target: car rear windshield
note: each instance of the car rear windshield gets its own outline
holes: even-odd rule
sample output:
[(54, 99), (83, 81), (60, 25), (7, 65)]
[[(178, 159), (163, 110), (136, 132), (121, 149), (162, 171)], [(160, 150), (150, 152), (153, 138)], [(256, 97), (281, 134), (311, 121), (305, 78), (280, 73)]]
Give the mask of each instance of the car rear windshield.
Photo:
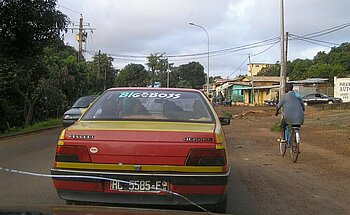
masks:
[(72, 107), (75, 108), (85, 108), (89, 106), (97, 97), (98, 96), (85, 96), (87, 97), (82, 97), (77, 100), (73, 105)]
[(203, 95), (199, 92), (177, 91), (153, 91), (155, 90), (129, 91), (114, 90), (105, 92), (87, 111), (82, 118), (82, 120), (144, 120), (171, 121), (200, 122), (214, 122), (213, 114), (204, 99)]

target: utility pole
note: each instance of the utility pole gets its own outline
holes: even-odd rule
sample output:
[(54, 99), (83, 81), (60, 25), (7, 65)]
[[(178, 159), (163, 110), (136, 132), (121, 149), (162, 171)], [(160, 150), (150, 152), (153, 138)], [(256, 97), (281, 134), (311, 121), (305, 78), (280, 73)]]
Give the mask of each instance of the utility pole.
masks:
[(280, 82), (279, 101), (280, 101), (282, 97), (285, 92), (286, 78), (286, 64), (285, 59), (286, 61), (285, 52), (284, 27), (284, 0), (280, 0), (280, 42), (281, 49), (280, 68)]
[[(78, 34), (76, 36), (76, 40), (77, 40), (79, 45), (78, 50), (78, 61), (81, 61), (83, 57), (82, 52), (83, 54), (83, 42), (86, 42), (87, 34), (87, 32), (85, 31), (90, 30), (92, 33), (94, 29), (95, 30), (97, 29), (95, 28), (90, 28), (90, 23), (84, 24), (83, 21), (83, 17), (81, 13), (81, 18), (80, 16), (78, 27), (74, 27), (77, 25), (73, 23), (73, 27), (69, 28), (66, 29), (71, 29), (73, 33), (73, 30), (78, 30)], [(88, 29), (87, 27), (88, 25)]]
[(251, 57), (251, 53), (248, 53), (249, 65), (251, 76), (253, 75), (252, 70)]
[(170, 66), (168, 61), (167, 77), (167, 88), (169, 88), (170, 80)]
[(107, 75), (107, 71), (105, 70), (107, 70), (106, 66), (108, 65), (105, 65), (104, 70), (104, 90), (106, 90), (106, 83)]
[[(254, 86), (254, 82), (255, 81), (251, 80), (252, 90), (252, 100), (254, 107), (255, 105), (255, 95)], [(248, 54), (249, 64), (251, 75), (252, 78), (253, 76), (252, 66), (251, 59), (251, 55), (250, 53)]]
[(285, 67), (287, 71), (287, 64), (288, 56), (287, 58), (288, 54), (288, 46), (289, 36), (289, 32), (286, 32), (285, 45), (286, 43), (285, 50)]
[(171, 69), (170, 69), (173, 64), (174, 66), (174, 63), (170, 63), (168, 62), (167, 77), (167, 88), (171, 87), (170, 86), (170, 75)]
[(79, 31), (78, 36), (79, 34), (78, 39), (79, 39), (78, 41), (79, 45), (78, 54), (78, 60), (79, 62), (82, 58), (82, 44), (84, 40), (85, 42), (85, 38), (83, 38), (83, 18), (81, 15), (79, 22)]
[(99, 50), (98, 55), (98, 70), (96, 76), (97, 77), (99, 77), (100, 73), (100, 62), (101, 50)]

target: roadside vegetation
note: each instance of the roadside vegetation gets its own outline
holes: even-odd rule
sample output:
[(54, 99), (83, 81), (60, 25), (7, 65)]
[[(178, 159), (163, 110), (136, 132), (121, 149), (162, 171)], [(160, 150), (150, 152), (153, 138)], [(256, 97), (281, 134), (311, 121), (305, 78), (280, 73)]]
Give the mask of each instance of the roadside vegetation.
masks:
[(120, 70), (113, 67), (113, 58), (104, 53), (96, 53), (90, 62), (83, 58), (78, 61), (78, 52), (71, 46), (65, 44), (62, 36), (71, 22), (67, 16), (56, 8), (57, 0), (40, 0), (28, 1), (6, 0), (0, 2), (0, 116), (0, 134), (22, 127), (28, 127), (35, 122), (44, 121), (50, 118), (59, 118), (70, 105), (78, 98), (82, 96), (101, 94), (106, 88), (114, 87), (137, 86), (141, 87), (150, 86), (157, 82), (164, 88), (167, 82), (168, 68), (171, 68), (170, 79), (170, 87), (202, 88), (206, 78), (203, 66), (197, 62), (192, 62), (176, 67), (169, 63), (167, 58), (161, 53), (149, 54), (147, 68), (140, 64), (129, 64)]
[(233, 114), (229, 111), (224, 111), (223, 113), (223, 117), (227, 118), (228, 119), (232, 119)]
[[(203, 66), (198, 62), (191, 62), (177, 66), (170, 62), (164, 53), (149, 53), (146, 65), (130, 63), (120, 70), (113, 67), (113, 58), (105, 53), (96, 53), (90, 62), (83, 58), (78, 60), (78, 52), (71, 46), (65, 44), (63, 38), (64, 33), (71, 22), (67, 16), (57, 9), (57, 0), (37, 0), (29, 1), (5, 0), (0, 2), (0, 121), (0, 134), (13, 128), (33, 125), (33, 122), (45, 121), (50, 118), (60, 118), (69, 105), (70, 105), (79, 97), (89, 95), (98, 95), (108, 88), (113, 87), (141, 87), (159, 85), (163, 87), (167, 87), (167, 79), (169, 74), (169, 87), (192, 88), (201, 89), (207, 78)], [(318, 77), (319, 78), (328, 78), (331, 82), (334, 76), (344, 77), (350, 74), (350, 43), (344, 43), (337, 47), (333, 47), (329, 53), (320, 52), (312, 59), (298, 59), (287, 63), (287, 74), (290, 80)], [(263, 70), (259, 75), (279, 75), (279, 64)], [(215, 77), (209, 77), (211, 83)], [(171, 72), (167, 73), (170, 67)]]
[(32, 123), (34, 124), (30, 126), (20, 127), (13, 127), (4, 131), (1, 135), (0, 133), (0, 137), (5, 136), (13, 135), (18, 134), (26, 133), (28, 132), (41, 130), (47, 128), (58, 126), (61, 126), (62, 122), (61, 118), (57, 118), (59, 119), (49, 119), (45, 121), (41, 121), (36, 123)]
[(269, 129), (273, 132), (281, 132), (281, 124), (279, 122), (275, 122), (271, 128)]

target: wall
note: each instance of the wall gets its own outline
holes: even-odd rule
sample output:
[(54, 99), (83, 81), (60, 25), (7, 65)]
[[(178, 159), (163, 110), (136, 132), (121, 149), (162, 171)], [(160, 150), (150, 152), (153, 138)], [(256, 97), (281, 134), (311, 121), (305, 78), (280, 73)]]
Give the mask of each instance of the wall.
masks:
[(256, 76), (258, 72), (260, 72), (262, 68), (270, 67), (273, 64), (256, 64), (252, 63), (254, 64), (248, 64), (247, 67), (248, 65), (247, 75), (250, 76)]

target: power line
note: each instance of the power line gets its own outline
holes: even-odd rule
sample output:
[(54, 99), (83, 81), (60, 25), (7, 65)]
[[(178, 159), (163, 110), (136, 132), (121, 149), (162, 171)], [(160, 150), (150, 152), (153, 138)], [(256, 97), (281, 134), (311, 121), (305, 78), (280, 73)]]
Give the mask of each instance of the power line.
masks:
[(78, 14), (82, 16), (82, 13), (76, 11), (64, 6), (60, 4), (57, 4), (58, 8), (61, 7), (67, 10)]
[(299, 40), (305, 42), (316, 45), (325, 47), (329, 48), (333, 48), (331, 46), (325, 45), (317, 42), (311, 41), (310, 41), (306, 39), (299, 38)]
[[(231, 53), (245, 50), (264, 46), (268, 45), (272, 45), (272, 47), (280, 41), (279, 37), (275, 37), (259, 41), (239, 46), (222, 49), (211, 51), (209, 53), (212, 57), (223, 55)], [(312, 38), (321, 36), (335, 32), (350, 26), (350, 23), (346, 23), (341, 25), (315, 32), (306, 34), (302, 36), (299, 36), (300, 40), (314, 44), (329, 47), (325, 45), (319, 44), (318, 42), (331, 44), (332, 45), (338, 45), (340, 44), (331, 43), (318, 40)], [(201, 52), (199, 53), (184, 54), (174, 55), (165, 55), (163, 56), (169, 59), (174, 58), (184, 58), (185, 59), (174, 60), (172, 61), (179, 61), (187, 59), (190, 57), (196, 57), (191, 59), (201, 59), (204, 55), (203, 59), (208, 53), (206, 52)], [(144, 59), (149, 56), (143, 55), (135, 55), (115, 54), (109, 54), (121, 58), (125, 58), (132, 59), (137, 58)], [(305, 41), (306, 40), (314, 40), (312, 41)], [(266, 51), (270, 49), (268, 48)]]
[[(225, 49), (217, 50), (209, 52), (210, 56), (217, 56), (230, 53), (244, 50), (249, 49), (260, 47), (272, 44), (276, 42), (278, 40), (279, 42), (279, 40), (276, 36), (276, 38), (269, 39), (252, 43), (234, 47), (229, 48)], [(194, 57), (199, 56), (197, 57), (203, 56), (208, 54), (208, 52), (202, 52), (200, 53), (185, 54), (173, 55), (164, 55), (164, 57), (169, 58), (183, 58)], [(148, 57), (148, 55), (130, 55), (114, 53), (110, 53), (110, 55), (111, 55), (122, 58), (139, 58), (143, 59)]]
[[(239, 46), (222, 49), (216, 50), (209, 52), (211, 57), (215, 57), (224, 55), (245, 50), (257, 48), (265, 46), (270, 45), (269, 47), (258, 53), (251, 55), (253, 56), (257, 56), (264, 53), (273, 47), (280, 42), (279, 37), (275, 37)], [(330, 48), (330, 46), (324, 45), (325, 44), (336, 45), (340, 45), (338, 44), (324, 41), (315, 39), (312, 38), (321, 36), (349, 27), (350, 23), (346, 23), (341, 25), (315, 32), (306, 34), (302, 36), (292, 35), (294, 39), (296, 39), (316, 45), (324, 46)], [(202, 52), (198, 53), (187, 54), (169, 55), (165, 55), (163, 56), (174, 61), (180, 61), (193, 60), (205, 58), (208, 52)], [(128, 61), (143, 62), (147, 59), (148, 55), (130, 55), (122, 54), (106, 53), (116, 59), (124, 61)]]
[(318, 37), (328, 34), (341, 30), (350, 26), (350, 23), (346, 23), (336, 26), (330, 28), (315, 32), (302, 35), (303, 37), (307, 37), (311, 38)]
[(278, 42), (280, 41), (276, 42), (269, 47), (262, 51), (258, 53), (251, 55), (252, 56), (257, 56), (264, 53), (273, 47), (277, 44), (280, 43)]
[[(235, 52), (237, 52), (249, 49), (262, 47), (264, 46), (271, 45), (273, 46), (270, 46), (266, 49), (258, 53), (253, 55), (254, 56), (260, 55), (261, 54), (269, 50), (270, 49), (280, 41), (276, 41), (278, 42), (263, 44), (255, 43), (253, 44), (258, 44), (257, 45), (245, 47), (243, 46), (239, 46), (243, 48), (224, 52), (212, 54), (211, 57), (216, 57), (229, 54)], [(134, 55), (122, 55), (118, 54), (106, 53), (114, 59), (117, 59), (121, 61), (141, 62), (145, 62), (146, 61), (148, 56), (143, 56), (142, 59), (140, 55), (136, 56)], [(207, 57), (205, 56), (199, 56), (185, 57), (181, 57), (179, 60), (179, 57), (169, 57), (165, 55), (164, 57), (168, 57), (173, 62), (189, 61), (194, 60), (203, 59)], [(95, 54), (96, 52), (92, 50), (85, 50), (85, 52)]]
[[(211, 55), (211, 57), (215, 57), (224, 55), (249, 49), (257, 48), (269, 45), (274, 45), (278, 43), (280, 41), (274, 41), (273, 43), (271, 42), (263, 44), (255, 43), (251, 43), (257, 45), (252, 45), (250, 44), (246, 46), (239, 46), (235, 48), (237, 49), (232, 49), (219, 52), (214, 51)], [(199, 53), (195, 54), (177, 55), (164, 55), (164, 57), (165, 57), (172, 60), (172, 61), (176, 61), (193, 60), (205, 58), (207, 53), (203, 53), (206, 55), (201, 55)], [(130, 55), (118, 54), (108, 53), (109, 55), (122, 59), (128, 59), (132, 60), (139, 59), (147, 59), (148, 56), (134, 55)]]
[(325, 43), (326, 44), (339, 46), (340, 44), (335, 43), (321, 40), (315, 39), (310, 38), (297, 35), (293, 34), (289, 34), (293, 37), (291, 40), (300, 39), (298, 40), (305, 39), (303, 40), (308, 40), (321, 43)]
[(88, 43), (91, 50), (95, 51), (95, 48), (94, 47), (92, 34), (89, 34), (90, 38), (88, 36), (87, 40), (88, 38)]
[(227, 79), (229, 77), (239, 70), (244, 63), (246, 62), (249, 57), (250, 56), (246, 57), (244, 61), (233, 71), (235, 72), (232, 72), (229, 76), (228, 74)]

